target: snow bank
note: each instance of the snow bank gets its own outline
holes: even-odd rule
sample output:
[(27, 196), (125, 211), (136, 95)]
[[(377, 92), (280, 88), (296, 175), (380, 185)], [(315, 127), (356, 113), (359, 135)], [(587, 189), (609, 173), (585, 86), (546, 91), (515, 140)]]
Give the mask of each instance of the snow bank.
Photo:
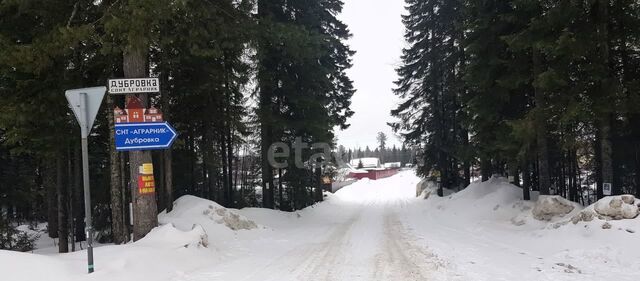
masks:
[[(640, 218), (623, 220), (600, 220), (595, 210), (595, 204), (586, 208), (552, 196), (544, 196), (537, 200), (538, 195), (532, 192), (533, 201), (522, 201), (522, 188), (509, 184), (505, 178), (492, 178), (485, 182), (475, 182), (460, 192), (444, 197), (432, 196), (399, 214), (419, 233), (424, 241), (437, 255), (447, 259), (455, 270), (463, 274), (462, 280), (607, 280), (613, 278), (617, 280), (637, 280), (640, 269), (640, 233)], [(615, 216), (634, 210), (628, 197), (618, 199), (606, 199), (598, 203), (602, 212)], [(565, 216), (553, 215), (543, 222), (534, 218), (534, 208), (544, 209), (543, 204), (559, 210)], [(591, 221), (572, 224), (570, 218), (589, 216), (584, 214), (591, 214)], [(636, 198), (633, 205), (640, 203)], [(549, 214), (554, 212), (539, 212)]]
[[(26, 253), (0, 250), (0, 271), (1, 279), (14, 281), (25, 280), (66, 280), (70, 279), (69, 270), (69, 266), (62, 261), (53, 257)], [(56, 277), (54, 276), (65, 276), (67, 279), (51, 279)]]
[(194, 247), (199, 248), (208, 246), (208, 236), (202, 227), (198, 225), (194, 225), (192, 231), (182, 231), (176, 228), (171, 224), (166, 224), (153, 229), (153, 230), (142, 239), (134, 243), (138, 246), (145, 246), (165, 248), (171, 248), (186, 247), (184, 248)]
[(4, 251), (0, 251), (0, 280), (17, 281), (50, 280), (56, 281), (79, 280), (109, 281), (114, 280), (159, 280), (181, 280), (184, 273), (222, 262), (222, 252), (237, 248), (239, 244), (254, 240), (261, 234), (247, 231), (248, 238), (238, 239), (238, 232), (259, 227), (256, 223), (239, 214), (235, 210), (227, 209), (211, 201), (191, 196), (184, 196), (175, 201), (173, 211), (169, 213), (164, 212), (159, 215), (160, 226), (154, 229), (142, 239), (136, 242), (118, 246), (113, 245), (97, 247), (94, 251), (96, 272), (90, 275), (86, 275), (86, 251), (48, 256)]
[(556, 195), (552, 196), (546, 195), (544, 196), (540, 196), (533, 209), (532, 212), (535, 219), (543, 221), (549, 221), (555, 217), (563, 217), (571, 212), (575, 209), (580, 207), (579, 205), (564, 198)]
[(638, 207), (635, 202), (636, 200), (634, 196), (630, 195), (626, 195), (622, 196), (612, 196), (606, 197), (598, 201), (594, 204), (593, 209), (596, 213), (607, 218), (616, 220), (627, 219), (632, 219), (637, 218), (639, 211)]
[(536, 191), (531, 193), (532, 201), (522, 201), (522, 189), (509, 183), (506, 178), (494, 177), (484, 182), (477, 181), (470, 184), (467, 188), (452, 194), (452, 190), (445, 190), (445, 197), (432, 196), (436, 191), (436, 186), (426, 181), (421, 181), (416, 188), (416, 192), (422, 188), (421, 197), (431, 201), (429, 210), (442, 212), (443, 216), (456, 220), (464, 221), (468, 224), (487, 223), (498, 225), (502, 227), (530, 225), (534, 229), (556, 229), (570, 222), (570, 218), (579, 215), (583, 207), (576, 203), (567, 200), (559, 196), (539, 196)]
[(467, 188), (458, 192), (442, 198), (434, 196), (429, 197), (435, 203), (433, 208), (464, 220), (468, 220), (475, 221), (479, 220), (490, 221), (517, 221), (517, 224), (523, 224), (531, 220), (532, 216), (530, 211), (533, 207), (533, 202), (525, 202), (521, 200), (522, 193), (522, 189), (509, 183), (505, 178), (493, 177), (487, 181), (471, 183)]
[(94, 255), (96, 272), (87, 275), (86, 250), (65, 254), (44, 255), (36, 254), (29, 254), (6, 251), (0, 251), (0, 270), (1, 280), (14, 281), (28, 281), (41, 280), (64, 281), (84, 280), (103, 281), (117, 280), (121, 281), (156, 280), (179, 280), (180, 272), (187, 270), (192, 270), (219, 261), (214, 249), (208, 248), (208, 237), (202, 227), (196, 226), (187, 231), (179, 230), (169, 223), (153, 229), (147, 236), (136, 242), (118, 246), (114, 245), (98, 247), (94, 249)]
[[(575, 224), (582, 222), (590, 222), (596, 220), (602, 221), (619, 220), (629, 220), (638, 218), (640, 214), (639, 206), (640, 204), (640, 200), (636, 199), (633, 195), (623, 195), (621, 196), (609, 196), (601, 199), (595, 203), (589, 206), (573, 217), (571, 221)], [(602, 228), (609, 229), (612, 227), (611, 223), (602, 224)]]
[[(416, 197), (423, 199), (428, 199), (429, 197), (433, 195), (437, 195), (438, 188), (438, 184), (435, 182), (426, 179), (422, 179), (416, 186)], [(455, 193), (455, 191), (445, 188), (444, 187), (443, 192), (444, 196), (448, 196)]]
[(196, 226), (200, 226), (205, 233), (210, 236), (214, 235), (219, 238), (230, 238), (235, 236), (235, 231), (256, 229), (258, 226), (255, 222), (239, 214), (234, 210), (228, 209), (220, 205), (213, 201), (188, 195), (179, 198), (174, 203), (173, 209), (170, 213), (162, 212), (158, 217), (159, 223), (175, 225), (176, 228), (185, 231), (190, 231)]

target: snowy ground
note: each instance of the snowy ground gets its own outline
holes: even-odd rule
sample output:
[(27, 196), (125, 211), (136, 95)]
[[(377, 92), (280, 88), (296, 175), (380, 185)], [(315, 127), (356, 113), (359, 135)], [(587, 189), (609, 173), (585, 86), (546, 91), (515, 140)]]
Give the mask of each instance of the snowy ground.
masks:
[(640, 219), (612, 222), (612, 229), (601, 229), (602, 221), (575, 224), (567, 223), (569, 217), (545, 223), (534, 220), (531, 215), (532, 203), (519, 201), (520, 191), (498, 179), (482, 184), (474, 184), (462, 192), (443, 198), (432, 196), (426, 200), (415, 198), (415, 187), (419, 180), (410, 170), (393, 177), (376, 181), (363, 180), (342, 189), (323, 203), (296, 213), (288, 213), (259, 209), (227, 210), (210, 201), (189, 197), (178, 199), (174, 213), (160, 215), (160, 223), (165, 223), (139, 242), (121, 246), (107, 246), (96, 248), (96, 274), (85, 275), (85, 252), (57, 255), (24, 254), (0, 251), (0, 269), (2, 280), (151, 280), (155, 281), (250, 280), (638, 280), (640, 274)]

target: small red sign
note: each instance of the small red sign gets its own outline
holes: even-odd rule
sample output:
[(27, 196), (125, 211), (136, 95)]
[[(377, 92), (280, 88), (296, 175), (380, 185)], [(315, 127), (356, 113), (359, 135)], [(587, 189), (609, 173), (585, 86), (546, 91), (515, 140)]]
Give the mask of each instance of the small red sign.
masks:
[(151, 194), (155, 193), (155, 185), (154, 176), (152, 175), (139, 175), (138, 178), (138, 182), (139, 194)]

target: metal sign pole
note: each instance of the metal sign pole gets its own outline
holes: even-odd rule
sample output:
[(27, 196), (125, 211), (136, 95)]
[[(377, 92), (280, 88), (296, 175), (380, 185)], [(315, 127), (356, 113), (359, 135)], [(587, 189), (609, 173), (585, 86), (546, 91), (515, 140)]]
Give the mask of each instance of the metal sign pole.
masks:
[(87, 239), (88, 273), (94, 272), (93, 249), (93, 235), (90, 188), (89, 169), (88, 144), (88, 138), (106, 91), (106, 87), (93, 87), (91, 88), (73, 89), (65, 91), (65, 95), (80, 127), (81, 135), (81, 141), (82, 159), (85, 213), (86, 235)]
[[(91, 209), (90, 183), (89, 174), (88, 140), (89, 130), (88, 125), (87, 125), (81, 127), (81, 142), (82, 150), (83, 172), (84, 197), (85, 205), (85, 217), (87, 242), (88, 268), (88, 273), (94, 272), (93, 249), (92, 245), (93, 241), (92, 216)], [(84, 114), (83, 119), (87, 120), (89, 114), (87, 104), (88, 97), (86, 93), (81, 93), (80, 104), (80, 111)]]

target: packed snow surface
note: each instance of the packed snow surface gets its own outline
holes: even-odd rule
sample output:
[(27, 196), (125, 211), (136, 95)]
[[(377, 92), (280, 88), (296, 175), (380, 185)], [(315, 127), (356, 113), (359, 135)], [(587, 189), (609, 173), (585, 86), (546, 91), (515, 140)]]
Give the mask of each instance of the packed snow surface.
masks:
[[(173, 212), (158, 215), (161, 225), (140, 241), (120, 246), (103, 246), (95, 249), (96, 273), (86, 275), (85, 252), (45, 255), (0, 251), (0, 275), (3, 280), (95, 280), (99, 281), (126, 280), (174, 281), (227, 280), (556, 280), (637, 280), (640, 276), (640, 219), (608, 220), (595, 216), (589, 221), (572, 221), (573, 217), (583, 213), (581, 206), (561, 209), (563, 215), (546, 217), (542, 221), (534, 218), (535, 202), (520, 201), (522, 190), (498, 178), (482, 183), (474, 183), (462, 191), (439, 198), (432, 191), (434, 184), (426, 184), (428, 198), (416, 197), (416, 185), (421, 181), (410, 170), (391, 177), (375, 181), (364, 179), (326, 196), (326, 201), (301, 211), (290, 213), (253, 208), (239, 210), (227, 209), (213, 202), (191, 196), (183, 197), (176, 201)], [(633, 212), (633, 207), (617, 207), (616, 203), (605, 212)], [(585, 211), (605, 207), (589, 206)]]

